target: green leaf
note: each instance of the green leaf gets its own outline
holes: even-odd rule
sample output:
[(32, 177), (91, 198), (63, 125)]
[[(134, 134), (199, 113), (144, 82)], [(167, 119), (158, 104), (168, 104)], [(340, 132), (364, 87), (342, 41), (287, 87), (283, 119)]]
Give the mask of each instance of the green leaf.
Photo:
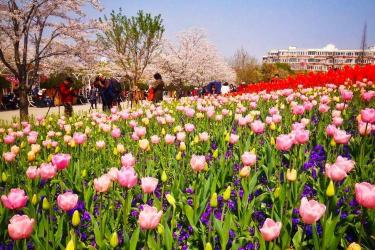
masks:
[(136, 250), (136, 248), (139, 236), (140, 229), (138, 226), (137, 228), (133, 233), (130, 240), (130, 245), (129, 250)]
[(194, 214), (194, 212), (191, 206), (187, 205), (184, 206), (185, 214), (189, 222), (192, 227), (195, 227)]
[(154, 238), (152, 234), (149, 234), (148, 236), (147, 243), (148, 247), (152, 249), (155, 249), (156, 250), (160, 248), (156, 245), (158, 244), (156, 243)]
[(302, 231), (301, 227), (298, 227), (298, 229), (294, 236), (293, 237), (292, 241), (295, 248), (298, 249), (301, 247), (301, 242), (303, 233), (303, 229)]
[(55, 240), (56, 242), (60, 242), (62, 237), (63, 225), (63, 219), (61, 216), (58, 220), (58, 224), (57, 222), (58, 228), (55, 234)]
[(92, 222), (93, 228), (94, 226), (94, 230), (95, 240), (96, 242), (99, 247), (102, 247), (103, 245), (102, 235), (99, 227), (96, 220), (95, 220), (94, 216), (91, 215)]
[(167, 223), (164, 223), (164, 228), (165, 244), (167, 249), (170, 250), (172, 249), (173, 239), (172, 233)]

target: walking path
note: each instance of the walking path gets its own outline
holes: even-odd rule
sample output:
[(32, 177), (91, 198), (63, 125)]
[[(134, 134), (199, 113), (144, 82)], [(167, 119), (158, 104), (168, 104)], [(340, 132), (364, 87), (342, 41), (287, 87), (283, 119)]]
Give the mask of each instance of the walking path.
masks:
[[(19, 118), (19, 110), (12, 110), (10, 111), (0, 111), (0, 122), (11, 122), (13, 118)], [(46, 108), (42, 108), (30, 107), (29, 110), (29, 116), (45, 115), (48, 111), (48, 107)], [(85, 112), (89, 111), (90, 107), (90, 104), (85, 104), (83, 105), (74, 105), (73, 107), (73, 111), (76, 112)], [(51, 113), (58, 114), (59, 112), (59, 108), (57, 107), (51, 107), (49, 114), (53, 114)], [(64, 107), (60, 107), (60, 114), (63, 114), (64, 110)], [(102, 105), (98, 105), (98, 109), (101, 108)]]

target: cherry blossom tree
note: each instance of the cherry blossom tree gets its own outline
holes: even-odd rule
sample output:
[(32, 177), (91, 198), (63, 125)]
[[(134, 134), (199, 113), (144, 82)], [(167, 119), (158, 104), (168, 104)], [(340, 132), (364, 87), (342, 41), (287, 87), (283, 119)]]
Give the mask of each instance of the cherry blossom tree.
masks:
[(85, 22), (83, 8), (87, 3), (100, 10), (99, 0), (0, 0), (0, 38), (2, 42), (0, 44), (0, 60), (19, 81), (20, 113), (20, 118), (24, 120), (28, 119), (28, 108), (27, 93), (30, 86), (37, 79), (40, 68), (44, 61), (49, 58), (67, 55), (74, 57), (78, 55), (84, 41), (90, 37), (90, 29), (94, 28), (93, 23), (89, 22)]
[(155, 62), (157, 66), (154, 68), (159, 68), (161, 72), (167, 81), (179, 88), (186, 84), (195, 85), (201, 85), (211, 80), (234, 81), (235, 79), (235, 74), (233, 70), (220, 55), (214, 45), (208, 40), (204, 30), (193, 28), (178, 34), (176, 44), (169, 41), (164, 41), (162, 49), (162, 52)]

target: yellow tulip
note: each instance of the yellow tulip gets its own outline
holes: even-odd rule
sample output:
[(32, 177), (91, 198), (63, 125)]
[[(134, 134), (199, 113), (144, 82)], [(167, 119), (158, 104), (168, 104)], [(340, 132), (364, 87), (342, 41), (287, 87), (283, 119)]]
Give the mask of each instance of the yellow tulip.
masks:
[(78, 210), (75, 210), (72, 217), (72, 225), (76, 227), (77, 226), (80, 224), (80, 215)]
[(223, 199), (224, 201), (228, 201), (230, 199), (231, 191), (231, 186), (228, 186), (224, 192), (223, 195)]
[(288, 169), (287, 172), (287, 176), (286, 174), (287, 180), (292, 182), (296, 180), (297, 176), (297, 172), (296, 169)]
[(42, 207), (44, 210), (48, 210), (50, 207), (50, 205), (46, 197), (44, 197), (43, 200)]
[(361, 250), (361, 246), (355, 242), (352, 242), (347, 248), (346, 250)]
[(67, 245), (66, 248), (66, 250), (75, 250), (75, 248), (74, 241), (72, 240), (70, 240)]
[(167, 180), (167, 175), (165, 171), (163, 171), (161, 177), (162, 182), (166, 182)]
[(331, 180), (328, 186), (326, 191), (326, 195), (329, 197), (331, 197), (335, 195), (335, 190), (333, 181)]
[(37, 195), (35, 194), (34, 194), (31, 201), (33, 205), (36, 205), (38, 201)]
[(176, 208), (176, 202), (174, 198), (171, 194), (167, 194), (166, 197), (167, 200), (169, 204), (173, 206), (173, 208)]
[(210, 201), (210, 206), (213, 207), (217, 207), (218, 203), (217, 197), (217, 193), (216, 192), (212, 194)]
[(110, 244), (113, 248), (117, 247), (119, 242), (118, 237), (118, 236), (117, 232), (113, 232), (115, 233), (112, 233), (110, 240)]

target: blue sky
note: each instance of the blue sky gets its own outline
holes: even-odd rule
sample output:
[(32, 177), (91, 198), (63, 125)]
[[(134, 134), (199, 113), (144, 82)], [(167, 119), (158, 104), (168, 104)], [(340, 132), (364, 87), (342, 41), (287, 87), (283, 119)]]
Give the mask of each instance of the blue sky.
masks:
[(375, 46), (375, 0), (101, 0), (104, 10), (101, 14), (89, 8), (89, 17), (98, 17), (109, 13), (113, 9), (117, 10), (121, 7), (126, 15), (135, 15), (137, 11), (141, 9), (152, 14), (161, 14), (166, 28), (165, 37), (174, 38), (176, 33), (191, 27), (198, 27), (206, 30), (209, 38), (218, 48), (222, 55), (226, 57), (232, 56), (237, 48), (244, 47), (248, 52), (259, 60), (269, 50), (275, 48), (286, 48), (291, 45), (303, 48), (319, 48), (329, 43), (333, 43), (339, 48), (360, 48), (362, 32), (365, 21), (367, 23), (367, 43)]

